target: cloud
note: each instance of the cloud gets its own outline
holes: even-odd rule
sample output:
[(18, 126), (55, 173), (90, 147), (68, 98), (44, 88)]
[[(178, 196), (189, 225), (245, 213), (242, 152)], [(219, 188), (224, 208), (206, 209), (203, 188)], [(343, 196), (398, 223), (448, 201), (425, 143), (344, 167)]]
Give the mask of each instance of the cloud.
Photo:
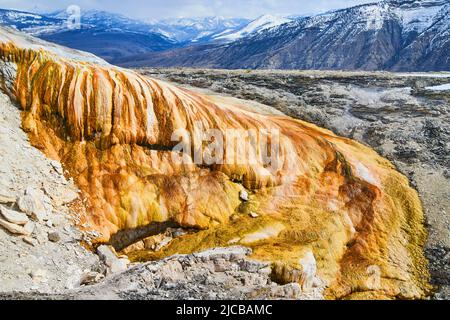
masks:
[(242, 17), (253, 18), (266, 13), (277, 14), (304, 14), (324, 12), (333, 9), (343, 8), (363, 3), (374, 2), (374, 0), (317, 0), (313, 1), (309, 0), (129, 0), (125, 1), (119, 0), (63, 0), (59, 1), (49, 0), (0, 0), (0, 8), (6, 8), (44, 13), (66, 8), (70, 5), (78, 5), (84, 10), (96, 9), (120, 13), (132, 17), (144, 19), (156, 19), (178, 17), (216, 16), (215, 15), (235, 17)]

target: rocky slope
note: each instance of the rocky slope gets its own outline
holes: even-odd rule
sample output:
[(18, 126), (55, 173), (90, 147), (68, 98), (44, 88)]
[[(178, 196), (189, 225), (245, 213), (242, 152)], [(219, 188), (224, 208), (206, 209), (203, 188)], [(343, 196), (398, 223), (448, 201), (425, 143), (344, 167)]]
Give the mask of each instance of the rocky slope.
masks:
[(195, 46), (153, 54), (136, 55), (116, 62), (122, 65), (140, 67), (146, 66), (161, 67), (183, 66), (188, 67), (239, 69), (309, 69), (332, 70), (381, 70), (404, 71), (431, 71), (450, 70), (449, 57), (450, 3), (446, 0), (420, 0), (414, 1), (404, 0), (402, 1), (383, 1), (335, 11), (315, 16), (302, 18), (255, 34), (226, 45)]
[(74, 227), (81, 218), (74, 206), (78, 197), (78, 191), (73, 182), (66, 179), (60, 163), (48, 159), (30, 144), (27, 135), (21, 128), (21, 120), (19, 111), (5, 94), (0, 93), (0, 159), (2, 164), (0, 173), (0, 293), (17, 291), (27, 293), (33, 292), (52, 293), (77, 287), (84, 273), (95, 270), (99, 266), (97, 257), (80, 245), (80, 240), (93, 238)]
[(449, 196), (450, 182), (450, 144), (449, 91), (450, 73), (399, 74), (358, 72), (256, 71), (250, 72), (240, 71), (176, 69), (140, 69), (143, 74), (180, 84), (207, 94), (228, 95), (258, 102), (271, 106), (288, 115), (318, 124), (342, 135), (369, 145), (395, 163), (396, 167), (409, 177), (412, 185), (418, 189), (425, 208), (429, 238), (427, 244), (427, 255), (431, 262), (430, 268), (437, 291), (436, 298), (448, 298), (450, 273), (449, 252), (450, 200)]
[[(59, 160), (80, 189), (85, 200), (85, 212), (81, 211), (81, 223), (87, 223), (100, 233), (97, 242), (111, 242), (118, 250), (139, 240), (162, 233), (170, 227), (189, 229), (155, 252), (134, 250), (128, 254), (133, 261), (153, 260), (177, 254), (188, 254), (211, 248), (240, 244), (252, 248), (251, 258), (271, 264), (271, 279), (280, 284), (299, 283), (303, 289), (312, 289), (316, 277), (326, 285), (325, 296), (329, 298), (423, 298), (428, 292), (428, 275), (423, 250), (425, 239), (422, 208), (417, 194), (391, 164), (369, 148), (303, 121), (241, 105), (219, 97), (200, 94), (120, 68), (89, 62), (78, 56), (76, 60), (63, 48), (53, 47), (46, 50), (46, 44), (26, 37), (10, 29), (0, 29), (1, 88), (20, 104), (23, 111), (22, 124), (33, 144), (54, 160)], [(182, 162), (177, 161), (172, 134), (179, 129), (191, 136), (195, 145), (200, 141), (212, 144), (209, 138), (201, 138), (196, 130), (195, 122), (200, 122), (204, 128), (215, 130), (228, 140), (226, 129), (279, 130), (279, 148), (275, 162), (270, 167), (260, 159), (265, 155), (262, 143), (249, 144), (251, 160), (246, 162), (198, 163), (191, 150), (184, 149)], [(99, 247), (98, 252), (111, 271), (122, 270), (126, 262), (104, 247)], [(226, 157), (239, 151), (235, 144), (224, 150)], [(270, 136), (272, 148), (276, 139)]]

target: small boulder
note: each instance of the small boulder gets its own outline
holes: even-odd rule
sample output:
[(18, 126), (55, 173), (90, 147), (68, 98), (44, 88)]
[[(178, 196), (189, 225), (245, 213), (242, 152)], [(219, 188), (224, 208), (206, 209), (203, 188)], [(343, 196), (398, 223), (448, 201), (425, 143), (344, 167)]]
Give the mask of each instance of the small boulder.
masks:
[(22, 238), (23, 241), (28, 244), (35, 247), (36, 246), (38, 245), (38, 241), (35, 239), (30, 237), (26, 237), (26, 236)]
[(92, 285), (97, 283), (101, 281), (104, 277), (104, 275), (100, 273), (93, 271), (88, 271), (83, 274), (80, 280), (80, 285), (85, 286)]
[(142, 251), (146, 249), (145, 246), (144, 241), (139, 241), (129, 246), (122, 250), (125, 254), (131, 253), (137, 251)]
[(97, 253), (102, 261), (108, 266), (109, 266), (110, 262), (116, 259), (118, 259), (114, 248), (110, 246), (104, 245), (100, 245), (97, 249)]
[(155, 251), (159, 251), (170, 243), (173, 239), (172, 237), (168, 236), (165, 237), (161, 240), (163, 241), (161, 241), (155, 245), (154, 250)]
[(126, 271), (128, 268), (129, 263), (130, 265), (130, 261), (127, 259), (117, 259), (113, 261), (112, 262), (109, 268), (109, 272), (113, 274), (118, 273), (120, 273)]
[(34, 231), (36, 226), (34, 222), (30, 221), (28, 221), (24, 226), (25, 231), (31, 235)]
[(130, 263), (128, 259), (124, 258), (118, 258), (114, 248), (110, 246), (104, 245), (102, 245), (97, 248), (97, 252), (101, 260), (104, 262), (108, 269), (108, 273), (119, 273), (127, 270), (129, 263)]
[(25, 212), (29, 216), (38, 221), (45, 221), (51, 210), (50, 199), (46, 196), (45, 196), (43, 192), (39, 190), (31, 188), (27, 188), (25, 194), (19, 198), (18, 203), (17, 203), (21, 211)]
[(180, 237), (186, 235), (187, 233), (186, 231), (181, 228), (179, 228), (177, 229), (171, 230), (171, 236), (174, 238)]
[(83, 273), (83, 272), (79, 267), (75, 265), (72, 265), (67, 268), (67, 272), (70, 276), (66, 279), (65, 284), (65, 288), (71, 290), (72, 290), (79, 287)]
[(60, 206), (71, 203), (76, 200), (79, 196), (79, 194), (74, 189), (66, 187), (62, 188), (61, 187), (49, 182), (44, 182), (43, 184), (43, 188), (46, 194), (48, 194), (53, 201), (55, 205), (56, 206)]
[(50, 232), (49, 234), (48, 232), (48, 237), (49, 241), (53, 242), (55, 243), (60, 241), (61, 239), (61, 238), (58, 232)]
[(254, 212), (250, 212), (249, 216), (253, 218), (257, 218), (260, 216), (258, 214)]
[(222, 272), (231, 271), (232, 265), (224, 259), (218, 259), (214, 260), (214, 268), (215, 272)]
[(240, 190), (240, 194), (239, 196), (242, 201), (249, 201), (249, 195), (247, 191), (246, 190), (242, 190), (241, 192)]

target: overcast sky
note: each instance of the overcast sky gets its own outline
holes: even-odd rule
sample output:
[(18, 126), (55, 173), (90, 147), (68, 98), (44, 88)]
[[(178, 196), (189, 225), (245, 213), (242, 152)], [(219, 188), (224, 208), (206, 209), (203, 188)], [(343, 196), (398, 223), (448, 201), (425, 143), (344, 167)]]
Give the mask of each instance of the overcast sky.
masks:
[(5, 8), (44, 13), (66, 8), (70, 5), (79, 5), (82, 10), (96, 9), (119, 13), (131, 17), (143, 19), (158, 19), (178, 17), (221, 16), (254, 18), (263, 14), (269, 13), (274, 14), (306, 14), (323, 12), (328, 10), (342, 8), (364, 3), (375, 2), (377, 0), (78, 0), (57, 0), (0, 0), (0, 7)]

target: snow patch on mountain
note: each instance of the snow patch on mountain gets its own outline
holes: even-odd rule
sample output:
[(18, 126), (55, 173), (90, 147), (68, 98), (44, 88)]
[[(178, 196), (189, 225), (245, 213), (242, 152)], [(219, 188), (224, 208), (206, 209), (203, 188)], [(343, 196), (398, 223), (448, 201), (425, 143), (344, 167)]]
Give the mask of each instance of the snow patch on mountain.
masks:
[(385, 19), (387, 12), (387, 7), (383, 5), (372, 5), (374, 6), (369, 6), (361, 7), (360, 12), (361, 10), (361, 19), (362, 19), (367, 22), (366, 23), (366, 30), (378, 30), (382, 29)]
[(437, 5), (439, 6), (420, 7), (422, 6), (405, 8), (399, 7), (393, 9), (394, 13), (400, 18), (404, 26), (404, 31), (415, 31), (420, 33), (430, 27), (434, 20), (436, 16), (443, 7), (443, 5)]

